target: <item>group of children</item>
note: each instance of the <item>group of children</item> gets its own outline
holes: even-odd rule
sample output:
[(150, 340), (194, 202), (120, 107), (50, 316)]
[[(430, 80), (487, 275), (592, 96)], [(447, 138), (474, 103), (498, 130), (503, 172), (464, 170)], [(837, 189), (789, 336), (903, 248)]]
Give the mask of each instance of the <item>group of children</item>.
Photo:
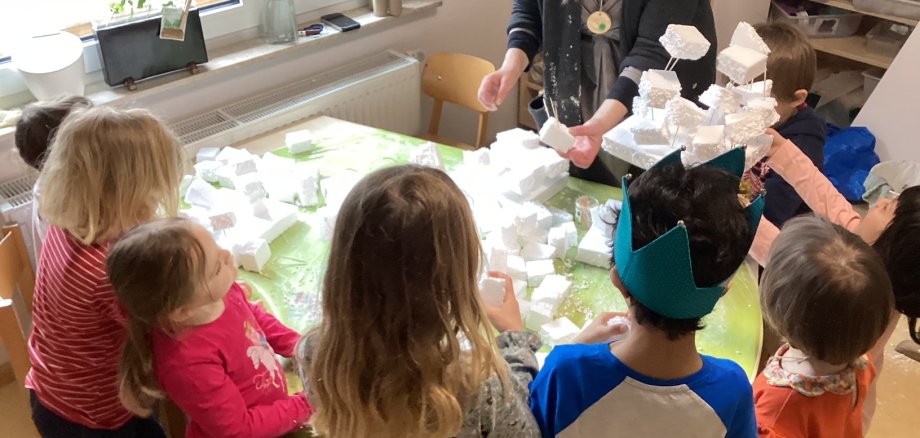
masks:
[[(86, 101), (67, 100), (27, 108), (17, 130), (17, 147), (41, 170), (35, 222), (40, 247), (30, 346), (32, 366), (28, 379), (35, 425), (43, 436), (165, 437), (157, 421), (157, 403), (168, 396), (189, 416), (188, 437), (276, 437), (309, 424), (319, 436), (732, 436), (857, 437), (866, 430), (873, 400), (871, 383), (881, 368), (881, 350), (899, 313), (920, 315), (920, 277), (911, 264), (920, 254), (920, 188), (907, 189), (898, 199), (879, 203), (862, 221), (781, 128), (764, 168), (782, 178), (819, 217), (794, 218), (779, 230), (760, 218), (764, 200), (739, 203), (743, 151), (735, 150), (710, 162), (687, 168), (672, 156), (633, 180), (624, 180), (624, 208), (614, 241), (611, 281), (627, 300), (632, 330), (624, 340), (608, 344), (610, 313), (596, 320), (578, 337), (579, 344), (555, 347), (540, 370), (535, 355), (541, 340), (525, 329), (509, 278), (502, 305), (484, 304), (477, 289), (484, 256), (468, 203), (459, 188), (442, 171), (414, 166), (389, 167), (369, 174), (347, 195), (337, 219), (322, 291), (323, 322), (302, 337), (249, 300), (247, 286), (236, 282), (236, 264), (205, 229), (189, 220), (175, 218), (182, 159), (180, 144), (159, 120), (146, 111), (93, 108)], [(783, 339), (752, 386), (737, 363), (698, 354), (694, 336), (749, 252), (765, 265), (760, 291), (764, 319)], [(289, 395), (284, 370), (275, 354), (296, 358), (306, 392)], [(803, 117), (803, 85), (777, 98), (790, 108), (781, 124)], [(775, 90), (788, 89), (777, 75)]]

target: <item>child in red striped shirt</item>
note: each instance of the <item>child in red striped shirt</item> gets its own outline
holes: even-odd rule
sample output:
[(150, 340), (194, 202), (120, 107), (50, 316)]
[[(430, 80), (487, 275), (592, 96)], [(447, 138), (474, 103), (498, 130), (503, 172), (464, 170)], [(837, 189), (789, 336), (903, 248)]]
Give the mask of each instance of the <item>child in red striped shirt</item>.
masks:
[(227, 437), (268, 438), (280, 436), (306, 424), (313, 412), (303, 393), (288, 395), (285, 374), (275, 352), (291, 358), (300, 336), (258, 306), (249, 302), (236, 279), (236, 266), (230, 253), (218, 247), (210, 233), (190, 220), (172, 218), (148, 222), (130, 231), (114, 245), (107, 259), (108, 271), (118, 299), (128, 314), (129, 337), (121, 361), (120, 386), (122, 402), (138, 415), (149, 415), (157, 401), (167, 395), (189, 416), (186, 437)]
[(111, 243), (129, 229), (156, 216), (158, 210), (173, 216), (178, 208), (178, 187), (180, 179), (180, 150), (177, 140), (156, 117), (143, 110), (121, 110), (99, 107), (71, 112), (57, 132), (40, 177), (42, 200), (39, 213), (50, 226), (39, 260), (33, 307), (33, 330), (28, 344), (32, 368), (26, 378), (32, 404), (34, 422), (43, 437), (164, 437), (164, 432), (155, 420), (136, 417), (120, 403), (117, 386), (118, 358), (126, 337), (125, 321), (106, 273), (105, 262)]

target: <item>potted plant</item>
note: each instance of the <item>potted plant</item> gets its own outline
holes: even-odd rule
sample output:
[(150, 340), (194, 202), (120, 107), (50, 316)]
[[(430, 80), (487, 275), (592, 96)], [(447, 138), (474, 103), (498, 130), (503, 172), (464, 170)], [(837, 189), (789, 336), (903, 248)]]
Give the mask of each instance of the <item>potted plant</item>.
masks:
[[(109, 4), (112, 15), (104, 20), (94, 22), (94, 31), (102, 61), (105, 82), (111, 86), (125, 85), (128, 89), (136, 89), (135, 82), (155, 76), (185, 69), (192, 73), (197, 72), (197, 66), (208, 61), (198, 8), (188, 10), (183, 41), (161, 38), (162, 7), (173, 6), (172, 0), (155, 8), (150, 0), (116, 0)], [(190, 2), (183, 2), (187, 8)]]

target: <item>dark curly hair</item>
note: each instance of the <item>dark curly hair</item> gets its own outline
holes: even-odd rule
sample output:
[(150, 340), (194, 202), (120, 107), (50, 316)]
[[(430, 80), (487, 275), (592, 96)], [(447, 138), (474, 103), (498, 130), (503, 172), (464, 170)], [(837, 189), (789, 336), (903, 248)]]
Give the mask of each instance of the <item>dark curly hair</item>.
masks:
[(917, 267), (917, 262), (920, 258), (920, 186), (905, 189), (899, 197), (893, 220), (877, 240), (873, 247), (882, 259), (891, 281), (895, 298), (895, 307), (901, 313), (909, 317), (920, 317), (920, 271)]

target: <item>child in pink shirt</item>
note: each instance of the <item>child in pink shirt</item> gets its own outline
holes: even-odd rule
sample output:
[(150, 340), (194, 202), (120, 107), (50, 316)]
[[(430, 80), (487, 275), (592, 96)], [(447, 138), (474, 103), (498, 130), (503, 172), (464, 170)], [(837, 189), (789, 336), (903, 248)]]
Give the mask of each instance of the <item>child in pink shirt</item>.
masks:
[(185, 219), (164, 219), (142, 225), (129, 232), (114, 245), (107, 259), (108, 271), (119, 301), (128, 313), (129, 338), (123, 354), (119, 379), (122, 400), (129, 409), (140, 415), (149, 415), (156, 401), (167, 395), (190, 417), (186, 437), (277, 437), (305, 425), (312, 414), (312, 408), (303, 394), (289, 395), (284, 372), (274, 353), (290, 357), (300, 336), (258, 306), (247, 301), (244, 291), (235, 281), (237, 270), (230, 253), (218, 247), (213, 238), (204, 228)]

